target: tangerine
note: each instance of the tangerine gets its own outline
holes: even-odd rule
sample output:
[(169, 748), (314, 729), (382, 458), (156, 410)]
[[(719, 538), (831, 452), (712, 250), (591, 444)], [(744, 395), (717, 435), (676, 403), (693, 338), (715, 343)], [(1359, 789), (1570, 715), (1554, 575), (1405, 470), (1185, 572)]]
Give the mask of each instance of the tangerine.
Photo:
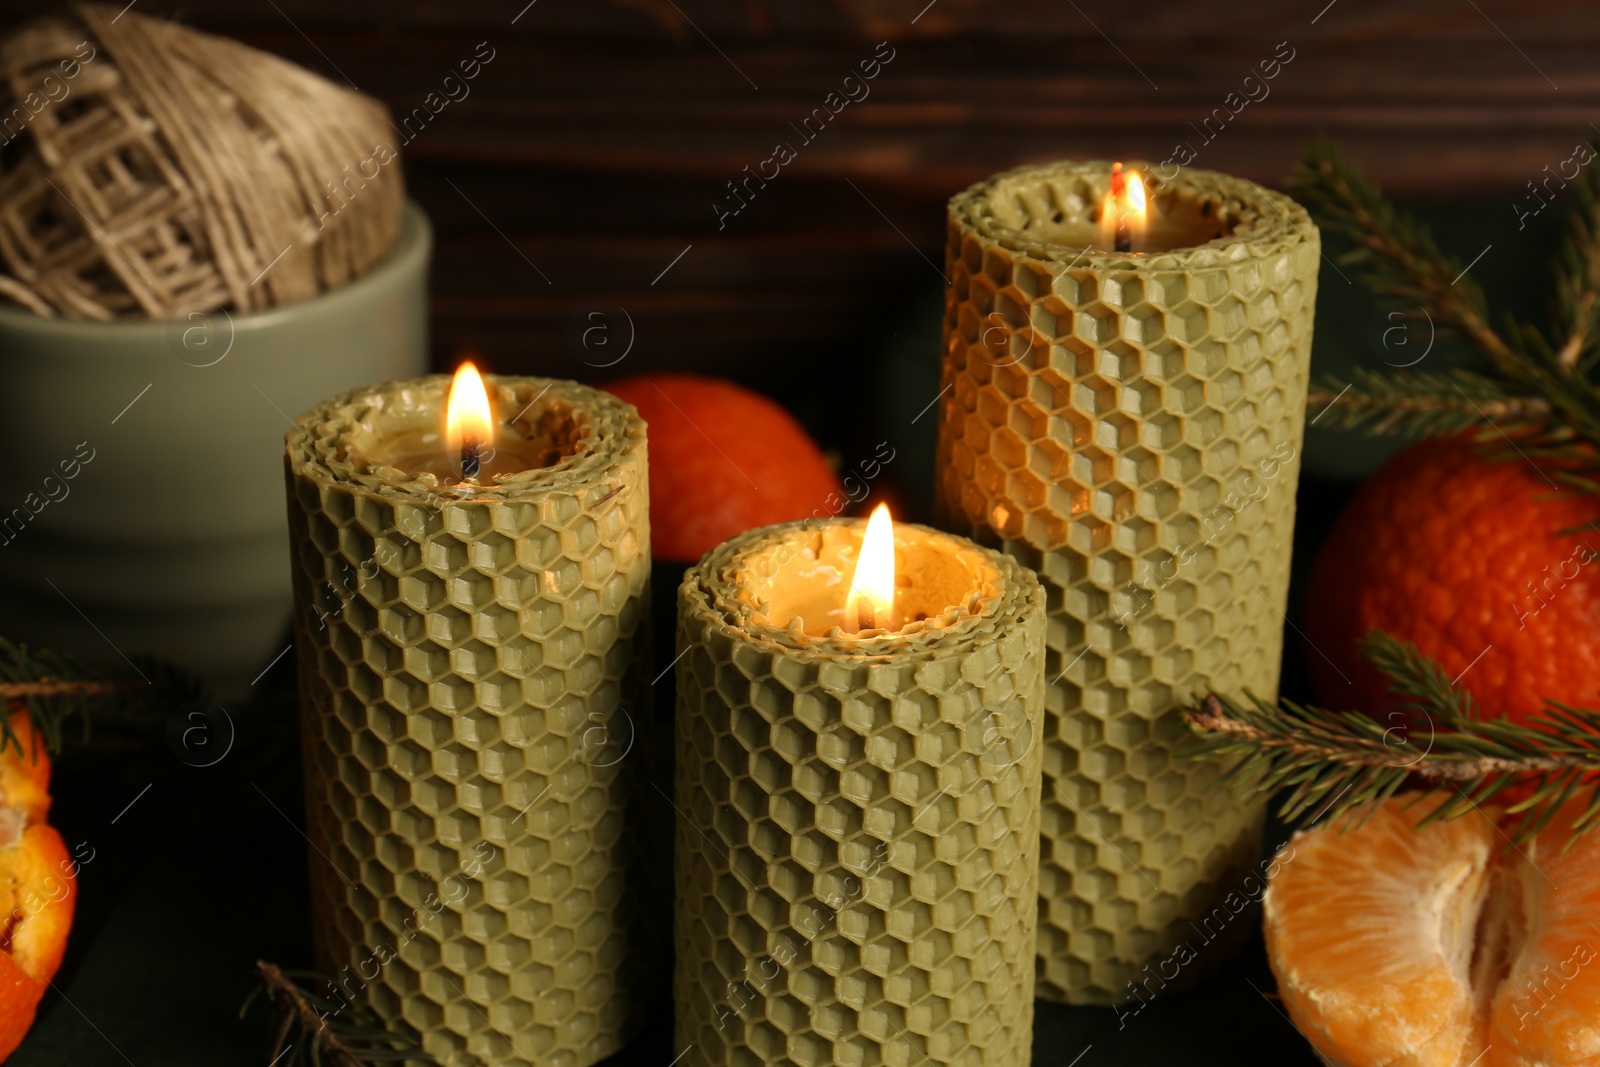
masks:
[(768, 398), (727, 381), (688, 374), (650, 374), (610, 383), (604, 387), (636, 408), (648, 426), (652, 555), (659, 559), (689, 563), (732, 536), (760, 525), (831, 514), (832, 501), (842, 500), (840, 480), (813, 439), (785, 409)]
[(1587, 803), (1568, 802), (1527, 847), (1509, 848), (1492, 808), (1419, 828), (1435, 805), (1413, 794), (1389, 798), (1353, 829), (1323, 826), (1299, 833), (1277, 854), (1262, 902), (1268, 953), (1286, 1013), (1325, 1061), (1338, 1067), (1587, 1067), (1600, 1062), (1600, 932), (1592, 918), (1600, 913), (1600, 834), (1576, 834), (1573, 827)]
[(1307, 663), (1318, 694), (1329, 707), (1374, 710), (1388, 698), (1386, 678), (1356, 652), (1367, 631), (1377, 628), (1414, 645), (1472, 693), (1483, 716), (1523, 719), (1540, 711), (1546, 698), (1575, 705), (1594, 705), (1600, 694), (1600, 542), (1595, 499), (1563, 491), (1529, 462), (1491, 460), (1465, 437), (1429, 438), (1397, 453), (1365, 483), (1337, 521), (1310, 577), (1306, 610)]
[(9, 718), (20, 747), (7, 746), (0, 754), (0, 1061), (8, 1057), (31, 1028), (39, 1002), (62, 961), (75, 908), (77, 866), (57, 831), (43, 821), (50, 805), (49, 788), (50, 762), (26, 712), (16, 711)]

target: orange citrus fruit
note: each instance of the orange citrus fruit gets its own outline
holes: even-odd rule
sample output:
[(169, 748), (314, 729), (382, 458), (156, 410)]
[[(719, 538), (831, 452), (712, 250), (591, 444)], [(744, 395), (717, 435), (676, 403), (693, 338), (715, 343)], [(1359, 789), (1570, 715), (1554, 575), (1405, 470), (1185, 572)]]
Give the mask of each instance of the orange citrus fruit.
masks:
[(1326, 1062), (1342, 1067), (1589, 1067), (1600, 1061), (1600, 834), (1574, 835), (1572, 826), (1585, 804), (1569, 802), (1527, 847), (1511, 848), (1492, 810), (1476, 811), (1419, 829), (1417, 823), (1443, 800), (1411, 794), (1389, 799), (1355, 828), (1323, 826), (1296, 835), (1278, 854), (1269, 872), (1263, 911), (1268, 951), (1286, 1013)]
[(844, 503), (839, 480), (816, 443), (787, 411), (770, 399), (727, 381), (686, 374), (653, 374), (624, 379), (604, 387), (635, 407), (647, 423), (652, 551), (657, 559), (691, 563), (727, 538), (752, 528), (783, 521), (831, 515)]
[(51, 799), (49, 794), (51, 762), (43, 741), (32, 727), (30, 718), (25, 711), (11, 713), (10, 722), (16, 741), (16, 746), (7, 748), (0, 757), (0, 804), (23, 810), (29, 824), (44, 821), (48, 815)]
[(56, 830), (43, 821), (49, 809), (49, 760), (26, 714), (20, 711), (11, 714), (11, 723), (22, 749), (9, 746), (0, 754), (0, 1061), (11, 1055), (31, 1027), (39, 1002), (61, 964), (75, 908), (77, 866)]
[(1307, 661), (1320, 699), (1332, 708), (1374, 710), (1387, 699), (1385, 678), (1356, 652), (1367, 631), (1375, 627), (1414, 644), (1473, 694), (1483, 717), (1525, 718), (1543, 708), (1543, 698), (1594, 707), (1600, 698), (1600, 530), (1588, 525), (1600, 517), (1600, 500), (1556, 488), (1528, 462), (1490, 459), (1464, 438), (1432, 438), (1397, 453), (1363, 485), (1336, 524), (1314, 568), (1308, 589), (1306, 619)]

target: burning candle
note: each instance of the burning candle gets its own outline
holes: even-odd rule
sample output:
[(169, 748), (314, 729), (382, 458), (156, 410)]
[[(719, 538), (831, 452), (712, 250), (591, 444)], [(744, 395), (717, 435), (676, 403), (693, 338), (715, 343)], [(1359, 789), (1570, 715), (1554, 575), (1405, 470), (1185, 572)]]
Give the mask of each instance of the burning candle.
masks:
[[(411, 383), (402, 383), (384, 399), (390, 408), (387, 430), (380, 438), (362, 438), (363, 455), (375, 463), (395, 470), (398, 476), (430, 476), (438, 486), (492, 485), (520, 472), (550, 467), (561, 459), (572, 429), (556, 410), (530, 403), (531, 398), (499, 403), (504, 387), (497, 388), (494, 400), (477, 368), (470, 359), (461, 364), (450, 382), (446, 402), (442, 405)], [(495, 412), (506, 407), (514, 414), (499, 422)]]
[(871, 514), (862, 542), (862, 547), (851, 582), (846, 604), (846, 614), (850, 617), (852, 633), (880, 629), (896, 629), (894, 618), (895, 545), (893, 524), (886, 504), (879, 504)]
[[(1058, 171), (1031, 184), (1004, 176), (991, 180), (989, 200), (975, 207), (972, 224), (976, 232), (1022, 241), (1036, 248), (1050, 247), (1067, 262), (1087, 265), (1093, 255), (1096, 265), (1110, 266), (1227, 241), (1241, 215), (1236, 193), (1214, 196), (1196, 194), (1195, 175), (1209, 172), (1181, 171), (1177, 177), (1165, 180), (1140, 166), (1117, 162), (1073, 164), (1072, 174)], [(1044, 173), (1043, 168), (1023, 168), (1031, 172)]]
[(1031, 1044), (1044, 601), (1035, 575), (1011, 558), (950, 534), (893, 521), (881, 507), (867, 524), (853, 518), (785, 524), (748, 532), (711, 551), (687, 574), (679, 591), (675, 903), (677, 1048), (692, 1045), (701, 1063), (904, 1063), (1012, 1065), (1028, 1061)]
[(1185, 168), (1171, 176), (1099, 162), (1032, 165), (993, 177), (952, 198), (949, 209), (945, 334), (936, 506), (942, 524), (1005, 548), (1037, 569), (1051, 601), (1042, 828), (1039, 997), (1076, 1003), (1119, 1004), (1192, 983), (1221, 964), (1252, 927), (1242, 919), (1215, 930), (1211, 918), (1225, 902), (1248, 898), (1265, 806), (1212, 787), (1224, 768), (1182, 754), (1190, 739), (1176, 706), (1186, 695), (1209, 689), (1276, 698), (1319, 257), (1319, 234), (1299, 204), (1242, 179)]
[(648, 686), (645, 600), (650, 576), (645, 429), (633, 408), (611, 395), (573, 383), (530, 378), (483, 379), (464, 367), (446, 403), (444, 376), (371, 386), (328, 400), (300, 416), (288, 436), (287, 464), (315, 941), (320, 964), (348, 996), (361, 997), (388, 1027), (417, 1033), (426, 1051), (442, 1063), (475, 1064), (522, 1058), (587, 1067), (623, 1047), (632, 1023), (630, 984), (637, 971), (634, 727)]
[(839, 642), (842, 646), (952, 624), (964, 614), (981, 612), (984, 598), (992, 593), (997, 576), (984, 560), (984, 550), (974, 553), (966, 540), (923, 527), (894, 523), (885, 505), (879, 505), (864, 525), (858, 520), (811, 521), (804, 527), (811, 539), (782, 539), (751, 553), (740, 562), (744, 573), (737, 589), (741, 603), (762, 626), (781, 628), (796, 635)]
[(1109, 185), (1101, 206), (1100, 223), (1100, 246), (1102, 250), (1129, 253), (1142, 250), (1149, 214), (1144, 182), (1138, 171), (1124, 172), (1122, 162), (1115, 162), (1113, 166)]
[(493, 419), (487, 393), (481, 377), (471, 360), (462, 363), (453, 380), (447, 405), (446, 436), (450, 450), (460, 455), (460, 472), (463, 480), (476, 480), (480, 473), (481, 451), (485, 445), (493, 446)]

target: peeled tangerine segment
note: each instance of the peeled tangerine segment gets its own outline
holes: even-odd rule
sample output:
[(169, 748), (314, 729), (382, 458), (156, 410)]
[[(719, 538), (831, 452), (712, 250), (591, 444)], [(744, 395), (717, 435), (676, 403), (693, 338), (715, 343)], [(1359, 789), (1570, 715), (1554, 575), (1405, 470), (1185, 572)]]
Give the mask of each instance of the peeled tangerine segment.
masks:
[(1525, 851), (1526, 859), (1512, 856), (1528, 913), (1531, 917), (1529, 942), (1513, 963), (1495, 995), (1490, 1018), (1492, 1049), (1486, 1060), (1490, 1067), (1558, 1067), (1600, 1064), (1600, 829), (1573, 838), (1572, 826), (1584, 805), (1571, 801)]
[(1386, 800), (1358, 827), (1324, 826), (1298, 834), (1277, 856), (1264, 900), (1267, 943), (1285, 1009), (1325, 1062), (1341, 1067), (1587, 1067), (1600, 1064), (1600, 832), (1573, 839), (1572, 826), (1584, 805), (1570, 802), (1528, 846), (1513, 849), (1489, 810), (1419, 828), (1417, 824), (1443, 800), (1412, 795)]

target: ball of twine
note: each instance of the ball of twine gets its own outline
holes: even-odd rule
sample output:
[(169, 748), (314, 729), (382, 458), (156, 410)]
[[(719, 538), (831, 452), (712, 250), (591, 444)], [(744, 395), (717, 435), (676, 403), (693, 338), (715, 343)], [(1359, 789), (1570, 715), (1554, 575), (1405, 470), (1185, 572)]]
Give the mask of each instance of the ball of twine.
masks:
[(105, 5), (82, 4), (71, 18), (45, 18), (16, 31), (0, 47), (0, 262), (0, 294), (43, 314), (104, 321), (121, 317), (176, 318), (220, 308), (248, 311), (292, 303), (346, 283), (385, 257), (398, 233), (405, 191), (388, 112), (379, 102), (240, 43)]

